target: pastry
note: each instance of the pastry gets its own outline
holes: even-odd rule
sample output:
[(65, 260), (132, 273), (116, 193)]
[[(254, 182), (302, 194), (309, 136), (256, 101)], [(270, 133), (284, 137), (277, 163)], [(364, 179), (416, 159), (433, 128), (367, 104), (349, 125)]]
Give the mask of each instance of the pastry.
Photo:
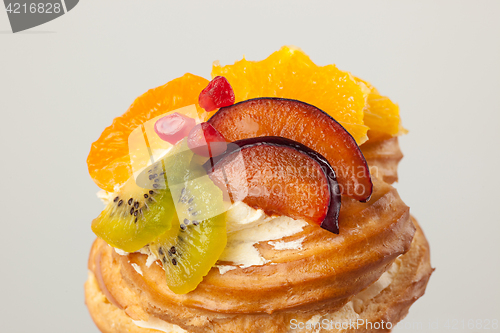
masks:
[[(176, 100), (162, 110), (133, 116), (131, 111), (145, 104), (136, 101), (122, 118), (118, 118), (93, 146), (89, 159), (89, 170), (97, 184), (106, 191), (100, 196), (114, 209), (94, 221), (93, 228), (99, 236), (93, 244), (89, 258), (89, 277), (85, 285), (86, 304), (97, 327), (103, 332), (355, 332), (390, 331), (407, 313), (409, 308), (423, 293), (432, 272), (428, 244), (420, 227), (392, 185), (397, 179), (397, 164), (402, 157), (396, 136), (403, 133), (397, 107), (367, 83), (333, 67), (317, 67), (312, 89), (324, 89), (340, 100), (342, 91), (346, 100), (336, 103), (337, 110), (320, 109), (325, 102), (312, 93), (295, 92), (282, 77), (276, 85), (285, 87), (280, 91), (270, 87), (244, 91), (237, 89), (238, 78), (248, 86), (249, 82), (239, 71), (238, 65), (258, 74), (257, 64), (244, 60), (230, 68), (215, 64), (213, 74), (226, 77), (222, 82), (192, 84), (180, 93), (186, 101)], [(129, 116), (140, 123), (155, 118), (155, 133), (174, 144), (170, 151), (177, 164), (205, 157), (210, 157), (183, 177), (181, 189), (177, 193), (173, 181), (179, 171), (166, 162), (147, 166), (142, 174), (150, 175), (130, 199), (122, 194), (140, 183), (124, 147), (122, 156), (109, 158), (122, 148), (106, 142)], [(197, 95), (201, 96), (196, 107), (203, 124), (182, 129), (186, 140), (161, 129), (164, 121), (175, 122), (160, 115), (184, 106)], [(280, 70), (274, 61), (281, 56), (280, 63), (294, 63), (299, 74), (303, 68), (312, 68), (310, 61), (301, 51), (285, 47), (260, 63), (275, 71)], [(177, 240), (176, 246), (165, 247), (169, 233), (191, 239), (185, 232), (192, 230), (212, 239), (202, 244), (207, 247), (194, 257), (189, 246)], [(218, 201), (226, 202), (225, 212), (199, 221), (190, 205), (199, 204), (194, 211), (218, 210)], [(110, 231), (109, 222), (124, 206), (127, 222), (112, 220), (125, 225), (119, 230)], [(278, 184), (300, 184), (287, 192), (259, 194), (255, 190), (268, 190)], [(171, 175), (166, 189), (154, 185), (160, 168)], [(321, 82), (318, 72), (339, 77), (342, 84), (333, 86)], [(156, 99), (174, 89), (171, 83), (147, 93)], [(196, 187), (186, 177), (193, 174), (207, 180)], [(328, 117), (340, 110), (350, 110), (350, 118), (340, 113), (338, 122)], [(292, 165), (295, 169), (308, 165), (306, 177), (288, 170)], [(197, 133), (205, 134), (205, 146), (196, 144)], [(178, 113), (175, 124), (190, 118)], [(300, 197), (306, 184), (315, 189)], [(147, 202), (169, 208), (160, 212)], [(212, 97), (222, 85), (224, 94)], [(166, 222), (157, 225), (147, 222), (155, 219)], [(234, 94), (226, 88), (227, 81), (234, 87)], [(238, 157), (247, 166), (240, 169)], [(205, 220), (212, 229), (202, 229)], [(194, 258), (202, 263), (197, 265), (191, 265)], [(333, 177), (326, 171), (331, 164)], [(386, 117), (387, 126), (377, 113)], [(182, 167), (187, 170), (192, 166), (191, 162)]]

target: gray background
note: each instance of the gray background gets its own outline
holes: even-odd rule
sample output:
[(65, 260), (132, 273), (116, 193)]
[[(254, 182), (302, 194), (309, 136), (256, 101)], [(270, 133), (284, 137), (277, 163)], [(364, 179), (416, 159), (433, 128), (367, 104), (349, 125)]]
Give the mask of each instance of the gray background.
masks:
[(252, 60), (261, 60), (284, 44), (298, 45), (320, 65), (333, 63), (369, 81), (400, 105), (404, 124), (411, 132), (400, 140), (405, 157), (401, 163), (398, 190), (422, 225), (431, 244), (433, 266), (437, 267), (424, 297), (411, 308), (407, 323), (438, 324), (441, 333), (447, 320), (464, 320), (466, 328), (469, 320), (500, 319), (499, 255), (500, 219), (498, 213), (500, 118), (500, 1), (362, 1), (338, 3), (306, 1), (215, 1), (184, 4), (180, 1), (103, 1), (85, 0), (62, 18), (12, 36), (5, 11), (0, 9), (0, 43), (1, 181), (0, 203), (2, 214), (0, 282), (0, 332), (97, 332), (84, 306), (83, 284), (87, 276), (86, 262), (93, 235), (89, 225), (103, 207), (95, 195), (98, 189), (87, 174), (86, 159), (91, 144), (114, 117), (123, 113), (137, 95), (188, 72), (209, 77), (212, 60), (220, 59), (222, 64), (232, 63), (245, 55)]

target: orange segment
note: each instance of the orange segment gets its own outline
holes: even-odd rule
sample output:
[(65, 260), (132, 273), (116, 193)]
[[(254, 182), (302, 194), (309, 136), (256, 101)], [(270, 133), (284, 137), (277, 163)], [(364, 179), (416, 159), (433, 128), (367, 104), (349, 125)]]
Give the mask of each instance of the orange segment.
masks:
[(372, 130), (385, 133), (394, 136), (401, 134), (403, 134), (399, 132), (404, 131), (400, 124), (399, 109), (398, 105), (392, 102), (388, 97), (375, 93), (369, 93), (368, 100), (369, 107), (365, 110), (364, 119), (365, 124)]
[(115, 187), (124, 184), (132, 175), (128, 144), (128, 136), (135, 128), (148, 120), (167, 112), (196, 103), (199, 114), (206, 117), (205, 112), (197, 105), (199, 93), (205, 88), (209, 81), (203, 78), (190, 74), (186, 74), (181, 77), (173, 80), (162, 86), (150, 90), (138, 97), (123, 115), (114, 119), (113, 124), (105, 129), (98, 140), (93, 143), (87, 160), (89, 172), (96, 184), (101, 188), (107, 191), (114, 191)]
[[(359, 145), (367, 140), (367, 132), (370, 128), (370, 141), (375, 138), (399, 135), (407, 132), (401, 125), (398, 106), (385, 97), (380, 95), (376, 89), (368, 83), (354, 77), (348, 72), (340, 71), (335, 65), (319, 66), (313, 63), (309, 57), (299, 49), (284, 47), (261, 61), (249, 61), (243, 59), (234, 64), (222, 67), (216, 61), (212, 70), (212, 76), (225, 76), (232, 86), (236, 96), (236, 102), (259, 97), (279, 97), (295, 99), (311, 104), (328, 113), (347, 129)], [(185, 75), (157, 88), (150, 90), (135, 100), (126, 113), (114, 120), (111, 126), (107, 127), (97, 141), (93, 143), (87, 161), (90, 175), (99, 187), (108, 191), (113, 191), (117, 185), (122, 185), (132, 174), (128, 146), (128, 136), (136, 127), (153, 118), (169, 111), (195, 104), (201, 121), (207, 121), (216, 111), (206, 112), (198, 106), (198, 95), (207, 85), (209, 80), (190, 74)]]
[(213, 63), (212, 76), (225, 76), (233, 88), (236, 98), (236, 102), (259, 97), (279, 97), (299, 100), (315, 106), (326, 112), (344, 126), (359, 144), (367, 140), (367, 133), (368, 127), (363, 123), (364, 110), (367, 105), (367, 96), (369, 91), (364, 84), (357, 81), (350, 73), (339, 70), (335, 65), (318, 66), (301, 50), (284, 46), (278, 51), (273, 53), (267, 59), (260, 61), (250, 61), (243, 59), (232, 65), (222, 66), (217, 62)]
[(374, 137), (382, 137), (395, 136), (407, 133), (407, 130), (402, 127), (399, 111), (399, 106), (391, 101), (388, 97), (381, 95), (376, 88), (366, 81), (356, 78), (357, 81), (365, 84), (369, 90), (368, 101), (368, 105), (364, 112), (364, 124), (370, 128), (370, 140)]

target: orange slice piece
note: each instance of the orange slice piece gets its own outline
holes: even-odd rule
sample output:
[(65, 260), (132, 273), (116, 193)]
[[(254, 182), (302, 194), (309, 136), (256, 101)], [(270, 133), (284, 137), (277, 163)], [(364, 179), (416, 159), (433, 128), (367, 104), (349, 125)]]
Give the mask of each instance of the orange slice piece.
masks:
[[(299, 100), (313, 105), (325, 111), (340, 123), (354, 138), (359, 145), (365, 142), (370, 134), (370, 140), (403, 134), (407, 131), (401, 126), (398, 106), (384, 96), (380, 95), (376, 89), (368, 83), (353, 76), (348, 72), (341, 71), (334, 65), (318, 66), (303, 52), (296, 48), (284, 47), (261, 61), (249, 61), (243, 59), (232, 65), (222, 66), (216, 61), (213, 66), (212, 76), (225, 76), (232, 86), (236, 96), (236, 102), (259, 97), (281, 97)], [(198, 95), (207, 85), (209, 80), (190, 74), (189, 73), (164, 85), (150, 90), (136, 99), (127, 111), (104, 130), (99, 139), (93, 143), (87, 161), (90, 175), (99, 187), (108, 191), (113, 191), (132, 176), (128, 146), (128, 136), (137, 127), (150, 119), (179, 108), (195, 104), (201, 121), (207, 121), (216, 111), (206, 112), (198, 106)]]
[(222, 66), (217, 62), (213, 63), (212, 76), (225, 76), (235, 92), (236, 102), (259, 97), (279, 97), (299, 100), (315, 106), (326, 112), (341, 124), (354, 138), (359, 145), (367, 140), (367, 132), (368, 128), (364, 123), (364, 110), (367, 106), (367, 99), (369, 91), (365, 84), (356, 80), (349, 72), (339, 70), (335, 65), (317, 66), (304, 52), (299, 49), (285, 46), (262, 61), (250, 61), (243, 59), (232, 65)]
[(148, 91), (136, 99), (126, 112), (122, 116), (115, 118), (112, 124), (104, 130), (99, 139), (93, 143), (87, 159), (87, 163), (90, 175), (96, 184), (104, 190), (111, 192), (126, 182), (132, 175), (129, 153), (128, 138), (131, 132), (137, 127), (147, 121), (166, 112), (190, 105), (195, 104), (200, 115), (206, 117), (206, 112), (198, 106), (198, 97), (200, 93), (210, 82), (204, 78), (190, 74), (185, 75), (171, 81), (166, 84)]
[(369, 90), (368, 99), (368, 105), (364, 112), (364, 124), (370, 128), (370, 139), (381, 138), (386, 138), (404, 134), (408, 131), (402, 127), (399, 111), (399, 106), (391, 101), (388, 97), (381, 95), (376, 88), (366, 81), (356, 78), (357, 81), (365, 84)]

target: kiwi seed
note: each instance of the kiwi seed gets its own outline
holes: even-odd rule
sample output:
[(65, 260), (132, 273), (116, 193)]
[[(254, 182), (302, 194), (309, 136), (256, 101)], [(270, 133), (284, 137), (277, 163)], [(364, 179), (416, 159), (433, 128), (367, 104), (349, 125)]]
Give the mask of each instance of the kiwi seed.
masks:
[(130, 178), (120, 189), (102, 213), (93, 222), (92, 228), (95, 233), (114, 247), (119, 248), (127, 252), (135, 252), (156, 238), (170, 228), (172, 221), (175, 217), (175, 206), (170, 191), (161, 189), (154, 191), (138, 186), (134, 178)]
[[(189, 177), (196, 177), (196, 182), (194, 179), (186, 180), (177, 187), (172, 187), (172, 195), (176, 206), (177, 220), (173, 220), (172, 228), (156, 239), (151, 246), (151, 251), (163, 261), (168, 286), (174, 293), (183, 294), (194, 289), (213, 266), (226, 244), (225, 215), (220, 213), (223, 208), (223, 194), (209, 179), (197, 175), (203, 175), (203, 170), (199, 171), (197, 165), (191, 164)], [(171, 266), (165, 263), (170, 260)], [(203, 242), (203, 246), (198, 245)]]

